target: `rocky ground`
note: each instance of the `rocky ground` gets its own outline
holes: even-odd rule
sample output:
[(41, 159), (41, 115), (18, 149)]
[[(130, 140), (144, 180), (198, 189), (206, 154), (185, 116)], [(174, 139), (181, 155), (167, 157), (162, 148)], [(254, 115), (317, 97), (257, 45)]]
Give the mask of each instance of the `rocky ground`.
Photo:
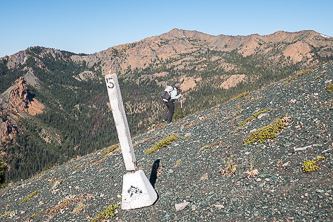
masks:
[[(143, 170), (154, 186), (159, 197), (155, 204), (149, 207), (132, 210), (121, 210), (122, 176), (126, 173), (119, 148), (107, 154), (106, 149), (84, 156), (48, 170), (28, 180), (13, 184), (0, 191), (0, 221), (90, 221), (106, 210), (107, 206), (118, 204), (118, 208), (113, 211), (116, 216), (102, 217), (96, 221), (108, 220), (113, 221), (333, 221), (333, 181), (332, 177), (333, 155), (333, 143), (332, 139), (333, 125), (333, 92), (328, 92), (327, 88), (333, 84), (333, 64), (331, 63), (309, 73), (286, 79), (274, 84), (199, 113), (187, 117), (168, 126), (160, 126), (134, 138), (133, 142), (139, 168)], [(258, 138), (264, 140), (276, 118), (284, 119), (275, 137), (264, 142), (255, 142), (244, 145), (249, 134), (261, 131), (267, 132)], [(151, 154), (145, 154), (144, 151), (171, 135), (175, 135), (179, 139)], [(184, 203), (188, 204), (184, 209), (176, 210), (175, 204)], [(266, 126), (266, 130), (261, 129)]]

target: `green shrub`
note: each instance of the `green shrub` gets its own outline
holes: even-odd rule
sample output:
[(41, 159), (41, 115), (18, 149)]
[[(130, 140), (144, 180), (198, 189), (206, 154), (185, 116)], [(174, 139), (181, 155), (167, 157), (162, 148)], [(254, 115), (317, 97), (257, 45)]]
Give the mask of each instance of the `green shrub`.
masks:
[(37, 194), (41, 192), (38, 190), (37, 190), (32, 193), (28, 195), (29, 196), (20, 202), (23, 203), (29, 200), (33, 197), (37, 195)]
[(243, 127), (245, 125), (249, 122), (257, 118), (260, 114), (265, 113), (271, 110), (272, 109), (268, 108), (266, 109), (261, 111), (257, 111), (259, 112), (254, 113), (254, 116), (248, 118), (244, 121), (239, 124), (239, 127)]
[(0, 218), (7, 217), (5, 216), (11, 215), (15, 215), (15, 211), (9, 211), (5, 213), (1, 215), (0, 214)]
[(321, 78), (322, 76), (323, 78), (323, 74), (322, 74), (318, 75), (318, 76), (313, 79), (316, 80), (317, 80)]
[(248, 118), (239, 124), (239, 127), (242, 127), (251, 121), (255, 119), (255, 118), (256, 117), (252, 116)]
[(143, 151), (147, 154), (150, 154), (154, 152), (155, 152), (163, 147), (165, 147), (172, 143), (173, 141), (177, 141), (178, 140), (178, 136), (175, 134), (173, 135), (172, 135), (160, 141), (151, 148), (147, 150)]
[(312, 172), (316, 171), (319, 167), (319, 161), (321, 161), (325, 159), (326, 158), (322, 156), (318, 156), (316, 161), (314, 160), (307, 160), (303, 162), (302, 166), (303, 172), (307, 173), (308, 172)]
[(316, 161), (312, 160), (306, 160), (305, 162), (304, 160), (302, 167), (304, 172), (311, 172), (316, 171), (319, 167)]
[(325, 159), (326, 158), (322, 156), (318, 156), (320, 157), (317, 157), (317, 161), (320, 161)]
[(243, 93), (242, 93), (231, 99), (231, 100), (235, 100), (246, 96), (250, 94), (252, 92), (247, 91)]
[(103, 152), (103, 155), (106, 155), (112, 152), (119, 147), (119, 144), (117, 144), (110, 147), (110, 148)]
[(70, 171), (73, 171), (77, 169), (82, 165), (80, 164), (78, 164), (72, 168), (71, 169)]
[(266, 126), (263, 127), (251, 133), (246, 137), (244, 145), (245, 145), (259, 141), (260, 143), (264, 143), (267, 139), (271, 139), (276, 138), (276, 133), (282, 131), (282, 130), (286, 125), (282, 120), (281, 118), (277, 118), (279, 119), (275, 119), (270, 125)]
[(109, 218), (115, 216), (114, 210), (118, 208), (118, 206), (116, 203), (115, 205), (111, 205), (107, 207), (105, 211), (100, 213), (92, 219), (92, 222), (103, 221), (107, 220)]
[(271, 110), (271, 108), (267, 108), (267, 109), (260, 111), (254, 113), (254, 117), (257, 118), (260, 114), (265, 113)]

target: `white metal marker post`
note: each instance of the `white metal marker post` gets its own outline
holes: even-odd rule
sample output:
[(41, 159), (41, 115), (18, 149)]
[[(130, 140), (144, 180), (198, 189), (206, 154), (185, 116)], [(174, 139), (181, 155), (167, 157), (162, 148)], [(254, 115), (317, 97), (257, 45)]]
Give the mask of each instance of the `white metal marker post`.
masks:
[(125, 165), (126, 171), (130, 171), (123, 176), (122, 203), (121, 205), (122, 209), (134, 209), (152, 205), (157, 199), (157, 194), (142, 170), (137, 170), (137, 165), (133, 147), (130, 133), (126, 116), (124, 109), (119, 85), (118, 80), (116, 74), (107, 74), (105, 77), (106, 84), (109, 98), (112, 112), (115, 123)]

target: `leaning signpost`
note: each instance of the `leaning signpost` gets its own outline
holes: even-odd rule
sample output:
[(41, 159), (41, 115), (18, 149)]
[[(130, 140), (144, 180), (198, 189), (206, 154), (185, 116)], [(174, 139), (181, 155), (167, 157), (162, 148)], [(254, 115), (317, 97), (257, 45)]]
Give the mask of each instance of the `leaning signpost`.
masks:
[(119, 141), (127, 173), (123, 176), (122, 199), (122, 203), (121, 205), (122, 209), (134, 209), (149, 206), (153, 204), (157, 199), (157, 194), (142, 170), (137, 170), (137, 164), (127, 120), (123, 105), (120, 89), (118, 81), (116, 74), (107, 74), (105, 77), (106, 84), (112, 112), (117, 131)]

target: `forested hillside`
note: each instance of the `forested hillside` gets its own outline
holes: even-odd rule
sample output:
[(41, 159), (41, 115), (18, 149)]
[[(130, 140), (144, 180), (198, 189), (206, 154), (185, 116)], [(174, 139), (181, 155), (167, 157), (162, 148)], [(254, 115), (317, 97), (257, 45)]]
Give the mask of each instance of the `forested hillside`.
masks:
[[(18, 132), (14, 139), (3, 140), (1, 144), (1, 150), (5, 153), (4, 160), (7, 164), (8, 172), (6, 176), (7, 181), (14, 180), (20, 178), (26, 178), (43, 169), (49, 166), (66, 161), (78, 155), (86, 154), (101, 147), (109, 145), (116, 142), (116, 137), (110, 112), (106, 102), (104, 87), (101, 87), (102, 83), (101, 73), (96, 73), (99, 77), (95, 79), (88, 79), (84, 81), (79, 81), (73, 77), (84, 71), (89, 70), (84, 63), (79, 64), (74, 62), (67, 57), (72, 54), (66, 52), (58, 53), (59, 57), (53, 57), (51, 53), (38, 54), (45, 49), (35, 48), (26, 51), (31, 56), (23, 65), (11, 70), (6, 76), (9, 82), (15, 79), (9, 75), (15, 73), (25, 68), (31, 69), (39, 81), (38, 89), (30, 85), (28, 86), (31, 97), (37, 99), (46, 107), (41, 114), (34, 116), (29, 116), (25, 118), (11, 119), (8, 113), (2, 113), (2, 121), (9, 119), (13, 120), (13, 124)], [(38, 67), (40, 63), (44, 64), (42, 68)], [(6, 61), (2, 59), (2, 64)]]
[[(0, 105), (1, 154), (5, 167), (5, 178), (7, 182), (29, 177), (37, 172), (52, 166), (116, 143), (117, 139), (107, 96), (103, 75), (109, 72), (117, 72), (132, 137), (159, 124), (165, 111), (164, 104), (160, 101), (159, 94), (167, 84), (171, 85), (177, 82), (183, 83), (183, 107), (181, 115), (176, 113), (175, 117), (189, 114), (212, 107), (240, 94), (252, 91), (270, 83), (305, 70), (310, 71), (321, 64), (333, 59), (333, 40), (312, 31), (305, 31), (297, 33), (278, 32), (268, 36), (253, 35), (249, 36), (212, 36), (198, 32), (173, 29), (168, 33), (133, 43), (114, 47), (92, 55), (85, 55), (39, 47), (32, 47), (26, 50), (0, 60), (0, 73), (1, 77), (0, 88)], [(17, 99), (13, 93), (18, 86), (17, 81), (22, 76), (24, 80), (19, 85), (28, 89), (22, 92)], [(44, 108), (32, 114), (27, 111), (36, 102)], [(25, 95), (22, 109), (23, 94)]]

